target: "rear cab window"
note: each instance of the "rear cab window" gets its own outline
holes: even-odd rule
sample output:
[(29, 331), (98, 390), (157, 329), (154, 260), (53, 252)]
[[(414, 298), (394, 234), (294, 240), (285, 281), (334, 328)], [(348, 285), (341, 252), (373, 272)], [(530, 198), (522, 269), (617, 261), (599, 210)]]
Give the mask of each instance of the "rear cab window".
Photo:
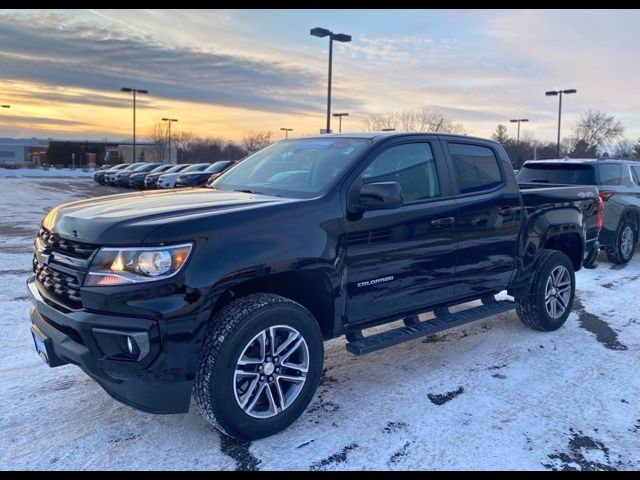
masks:
[(525, 183), (529, 182), (534, 183), (563, 184), (580, 185), (596, 185), (594, 166), (589, 164), (567, 163), (530, 163), (524, 165), (519, 171), (516, 178), (518, 182)]
[(448, 147), (451, 157), (460, 194), (480, 192), (493, 189), (504, 183), (498, 160), (494, 152), (491, 148), (485, 146), (462, 143), (449, 142)]

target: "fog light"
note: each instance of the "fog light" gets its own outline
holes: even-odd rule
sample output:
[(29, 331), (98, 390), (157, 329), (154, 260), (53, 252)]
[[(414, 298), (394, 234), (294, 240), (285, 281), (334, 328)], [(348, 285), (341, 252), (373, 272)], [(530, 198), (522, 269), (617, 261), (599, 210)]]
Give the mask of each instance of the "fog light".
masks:
[(129, 354), (133, 355), (134, 349), (133, 342), (131, 338), (132, 337), (127, 337), (127, 347)]

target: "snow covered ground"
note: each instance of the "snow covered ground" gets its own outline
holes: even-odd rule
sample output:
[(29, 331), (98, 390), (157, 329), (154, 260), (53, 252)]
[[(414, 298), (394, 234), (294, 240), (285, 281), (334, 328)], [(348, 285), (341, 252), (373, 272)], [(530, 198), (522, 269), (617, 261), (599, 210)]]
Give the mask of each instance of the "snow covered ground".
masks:
[(54, 168), (45, 169), (41, 168), (26, 168), (12, 169), (0, 168), (0, 178), (25, 178), (23, 177), (31, 178), (35, 177), (56, 178), (79, 177), (92, 177), (94, 170), (85, 171), (80, 168), (72, 169), (66, 168), (62, 169)]
[(185, 415), (157, 416), (138, 412), (115, 401), (75, 366), (49, 369), (36, 356), (29, 331), (28, 307), (24, 284), (30, 270), (32, 240), (42, 216), (51, 206), (76, 198), (118, 191), (96, 185), (88, 179), (63, 180), (5, 179), (0, 180), (0, 402), (0, 469), (329, 469), (640, 469), (640, 250), (626, 267), (613, 266), (601, 255), (599, 269), (578, 272), (578, 301), (565, 327), (553, 333), (539, 333), (522, 326), (514, 312), (358, 358), (346, 352), (342, 338), (326, 343), (325, 375), (317, 395), (301, 418), (285, 432), (253, 443), (230, 440), (208, 425), (194, 410)]

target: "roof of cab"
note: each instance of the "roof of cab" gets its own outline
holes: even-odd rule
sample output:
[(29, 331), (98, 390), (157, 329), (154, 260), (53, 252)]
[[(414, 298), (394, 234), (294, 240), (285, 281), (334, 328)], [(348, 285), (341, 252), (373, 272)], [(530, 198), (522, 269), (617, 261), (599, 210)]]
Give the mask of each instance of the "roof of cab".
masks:
[(373, 132), (351, 132), (327, 134), (316, 135), (307, 137), (302, 137), (296, 138), (296, 140), (309, 139), (342, 138), (358, 138), (369, 139), (375, 141), (380, 141), (396, 137), (415, 136), (429, 136), (456, 137), (462, 139), (480, 140), (486, 142), (497, 143), (490, 139), (465, 135), (447, 133), (443, 132), (411, 132), (393, 131), (389, 132), (383, 131), (375, 131)]

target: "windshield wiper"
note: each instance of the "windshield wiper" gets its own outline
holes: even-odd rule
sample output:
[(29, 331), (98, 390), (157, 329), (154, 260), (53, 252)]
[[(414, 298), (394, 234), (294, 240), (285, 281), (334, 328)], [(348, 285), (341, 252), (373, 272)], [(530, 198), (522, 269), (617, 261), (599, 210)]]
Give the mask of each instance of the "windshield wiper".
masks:
[(258, 193), (254, 191), (249, 189), (237, 189), (232, 191), (239, 192), (253, 194), (254, 194)]

